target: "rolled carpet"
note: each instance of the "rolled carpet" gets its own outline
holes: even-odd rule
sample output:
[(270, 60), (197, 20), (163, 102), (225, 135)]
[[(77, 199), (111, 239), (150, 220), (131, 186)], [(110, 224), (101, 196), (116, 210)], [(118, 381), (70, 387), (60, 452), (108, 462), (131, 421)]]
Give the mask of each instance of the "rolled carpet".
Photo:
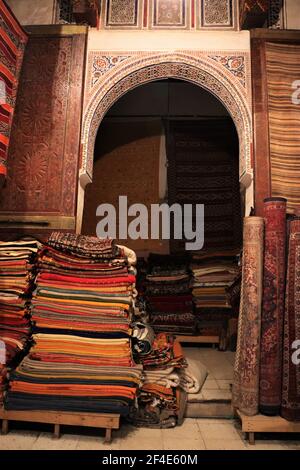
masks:
[(281, 399), (282, 375), (282, 342), (284, 310), (285, 283), (286, 269), (286, 207), (287, 203), (286, 199), (280, 198), (269, 198), (264, 200), (265, 236), (263, 290), (261, 337), (260, 378), (260, 413), (268, 415), (276, 415), (280, 413)]
[(246, 415), (252, 416), (258, 413), (259, 403), (259, 373), (260, 351), (261, 319), (262, 288), (263, 270), (263, 249), (264, 227), (264, 219), (260, 217), (246, 217), (244, 221), (243, 244), (243, 257), (242, 278), (241, 299), (238, 332), (238, 340), (234, 371), (233, 396), (233, 406), (238, 409)]
[(295, 220), (290, 222), (289, 249), (285, 306), (284, 327), (283, 364), (282, 398), (281, 415), (286, 419), (292, 421), (300, 420), (300, 365), (295, 357), (296, 348), (294, 342), (300, 339), (300, 319), (299, 296), (300, 266), (300, 217)]

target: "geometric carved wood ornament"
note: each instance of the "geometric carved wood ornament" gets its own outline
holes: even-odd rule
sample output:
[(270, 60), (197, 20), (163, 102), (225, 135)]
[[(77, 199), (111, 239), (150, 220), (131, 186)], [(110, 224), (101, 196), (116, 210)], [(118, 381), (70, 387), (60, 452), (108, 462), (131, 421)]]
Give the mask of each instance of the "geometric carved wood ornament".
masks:
[(87, 24), (93, 27), (97, 27), (99, 23), (100, 7), (100, 0), (72, 0), (73, 8), (73, 15), (76, 23), (83, 24)]
[(270, 0), (240, 0), (240, 25), (241, 29), (250, 29), (255, 28), (262, 27), (267, 19), (268, 15), (268, 11), (270, 6)]

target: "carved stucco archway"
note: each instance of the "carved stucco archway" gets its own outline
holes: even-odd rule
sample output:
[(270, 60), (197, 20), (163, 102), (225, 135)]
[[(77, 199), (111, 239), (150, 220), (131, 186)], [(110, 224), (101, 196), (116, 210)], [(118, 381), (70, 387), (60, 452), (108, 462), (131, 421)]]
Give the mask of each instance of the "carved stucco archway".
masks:
[(135, 53), (130, 56), (124, 53), (124, 59), (115, 67), (103, 76), (85, 99), (86, 103), (82, 131), (82, 153), (81, 166), (79, 174), (79, 190), (77, 227), (80, 231), (83, 208), (84, 187), (92, 181), (95, 142), (98, 129), (106, 113), (115, 102), (129, 91), (141, 85), (160, 79), (174, 78), (193, 83), (203, 88), (214, 95), (227, 109), (235, 124), (239, 139), (240, 155), (239, 172), (241, 186), (252, 191), (253, 172), (251, 162), (252, 126), (250, 108), (250, 99), (240, 80), (229, 71), (216, 59), (217, 53), (213, 56), (194, 52), (190, 53), (176, 52), (178, 53)]

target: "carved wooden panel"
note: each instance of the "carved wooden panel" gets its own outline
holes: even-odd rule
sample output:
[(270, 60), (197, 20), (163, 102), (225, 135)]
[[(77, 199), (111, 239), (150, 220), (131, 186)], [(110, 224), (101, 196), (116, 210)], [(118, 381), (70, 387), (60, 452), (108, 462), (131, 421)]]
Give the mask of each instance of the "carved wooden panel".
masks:
[(61, 36), (56, 34), (34, 35), (30, 37), (24, 59), (24, 65), (21, 77), (8, 161), (8, 179), (6, 187), (0, 193), (0, 219), (6, 215), (21, 216), (31, 215), (54, 219), (58, 217), (75, 217), (77, 192), (79, 153), (80, 155), (80, 124), (81, 118), (85, 44), (86, 34), (68, 34)]

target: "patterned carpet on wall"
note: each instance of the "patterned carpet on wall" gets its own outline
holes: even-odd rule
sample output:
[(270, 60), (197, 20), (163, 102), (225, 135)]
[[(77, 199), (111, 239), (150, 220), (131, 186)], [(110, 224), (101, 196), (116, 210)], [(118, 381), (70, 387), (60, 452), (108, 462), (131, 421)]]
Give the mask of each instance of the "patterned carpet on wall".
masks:
[[(190, 204), (205, 204), (205, 249), (229, 248), (241, 245), (242, 233), (241, 211), (238, 170), (238, 143), (235, 128), (231, 120), (210, 119), (212, 120), (186, 121), (169, 121), (167, 144), (169, 203)], [(180, 251), (184, 249), (184, 242), (173, 240), (171, 244), (172, 251)]]

